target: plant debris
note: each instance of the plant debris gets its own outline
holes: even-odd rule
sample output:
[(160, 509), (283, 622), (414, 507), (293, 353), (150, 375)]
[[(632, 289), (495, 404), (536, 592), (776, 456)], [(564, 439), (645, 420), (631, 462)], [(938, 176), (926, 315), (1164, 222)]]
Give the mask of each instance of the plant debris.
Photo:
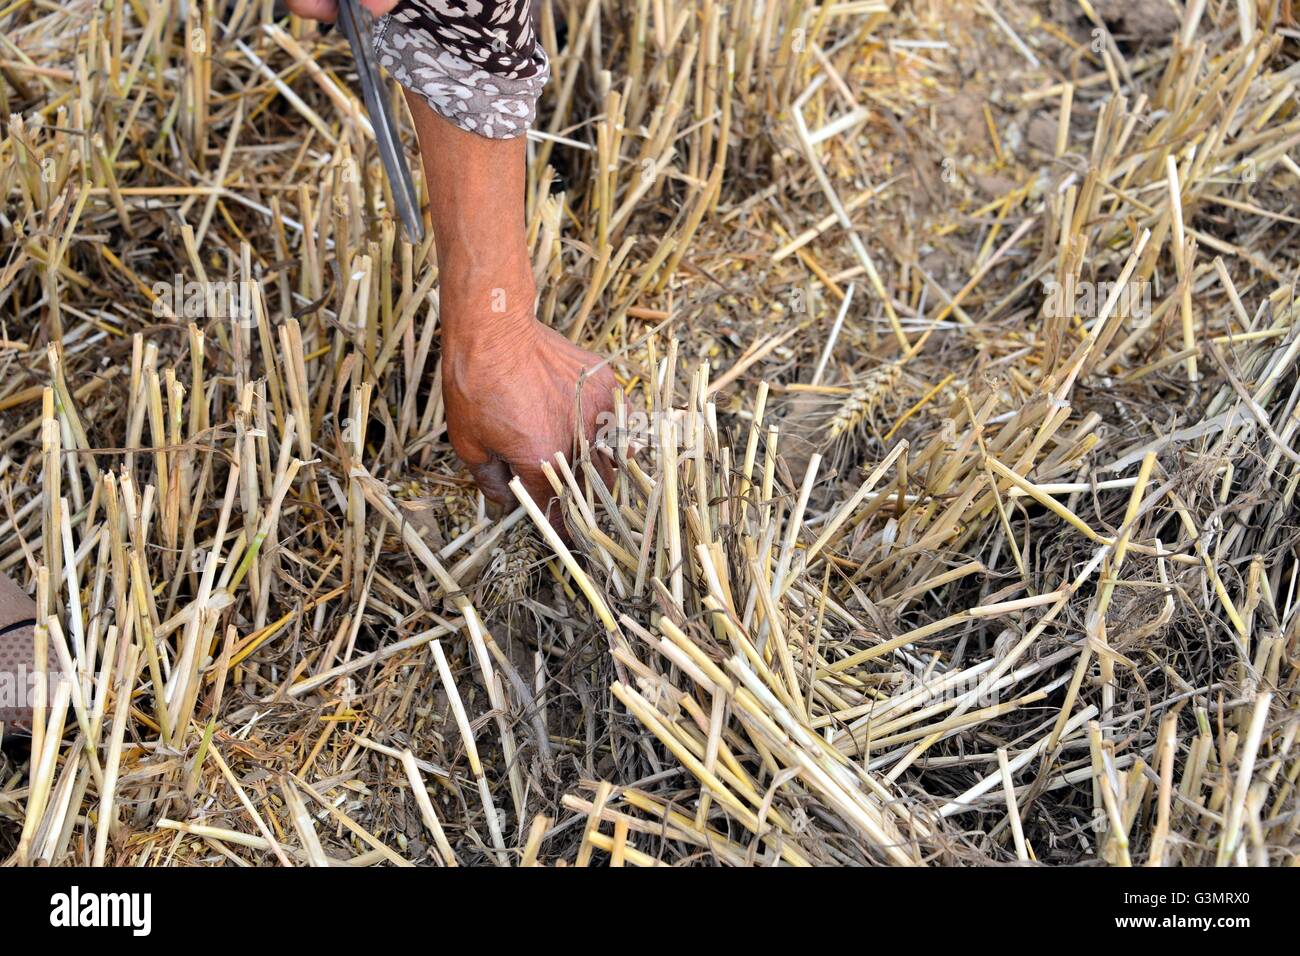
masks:
[[(1296, 862), (1300, 631), (1300, 299), (1296, 299), (1300, 38), (1289, 3), (1164, 2), (1159, 35), (1108, 4), (1021, 1), (788, 3), (567, 0), (541, 18), (554, 72), (530, 146), (528, 232), (543, 321), (610, 359), (628, 403), (597, 441), (545, 466), (573, 541), (565, 543), (526, 494), (512, 514), (491, 516), (449, 449), (439, 388), (437, 266), (401, 239), (340, 36), (271, 13), (271, 4), (10, 2), (0, 10), (0, 386), (0, 569), (36, 599), (35, 642), (48, 641), (68, 675), (36, 701), (30, 748), (8, 738), (0, 762), (0, 858), (13, 863), (140, 865), (739, 865), (938, 864), (1287, 865)], [(591, 457), (616, 459), (615, 486), (600, 484)]]

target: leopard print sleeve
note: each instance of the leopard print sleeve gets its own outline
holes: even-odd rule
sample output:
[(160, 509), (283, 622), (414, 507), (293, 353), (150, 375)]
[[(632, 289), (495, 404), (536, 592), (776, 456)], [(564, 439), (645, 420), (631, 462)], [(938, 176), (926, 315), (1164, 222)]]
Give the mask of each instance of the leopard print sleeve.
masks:
[(549, 75), (549, 63), (544, 49), (537, 37), (532, 9), (536, 0), (399, 0), (397, 6), (376, 24), (374, 37), (376, 54), (382, 66), (405, 87), (421, 95), (435, 112), (466, 130), (493, 139), (509, 139), (525, 134), (535, 119), (536, 104)]

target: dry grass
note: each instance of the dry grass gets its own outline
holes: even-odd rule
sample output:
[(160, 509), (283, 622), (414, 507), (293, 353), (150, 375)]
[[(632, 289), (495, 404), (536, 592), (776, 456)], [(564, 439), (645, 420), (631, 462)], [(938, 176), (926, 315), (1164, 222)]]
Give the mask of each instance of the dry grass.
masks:
[[(589, 448), (550, 471), (576, 543), (566, 548), (531, 503), (492, 520), (448, 449), (438, 387), (437, 271), (399, 238), (337, 36), (270, 20), (267, 4), (114, 3), (0, 4), (0, 110), (15, 114), (0, 145), (0, 568), (36, 594), (46, 636), (79, 679), (56, 687), (27, 751), (7, 745), (0, 771), (0, 853), (14, 862), (133, 865), (1079, 863), (1292, 865), (1297, 859), (1300, 446), (1297, 32), (1289, 2), (1169, 2), (1167, 24), (1069, 2), (570, 2), (543, 23), (555, 70), (529, 164), (529, 228), (543, 320), (610, 357), (632, 405), (658, 427), (608, 436), (620, 463), (615, 488), (593, 487)], [(213, 286), (183, 305), (154, 287), (181, 281), (245, 280), (257, 289), (246, 321), (223, 319)]]

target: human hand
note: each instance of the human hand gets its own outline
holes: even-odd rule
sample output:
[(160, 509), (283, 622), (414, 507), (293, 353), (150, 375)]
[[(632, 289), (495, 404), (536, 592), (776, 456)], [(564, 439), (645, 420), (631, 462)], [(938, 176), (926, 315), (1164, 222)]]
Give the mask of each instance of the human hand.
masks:
[[(335, 21), (337, 14), (337, 0), (286, 0), (286, 5), (292, 13), (300, 17), (330, 23)], [(388, 13), (397, 5), (398, 0), (359, 0), (361, 6), (367, 9), (373, 16), (378, 17)]]
[[(508, 482), (517, 475), (539, 508), (545, 509), (558, 530), (563, 530), (558, 511), (547, 507), (556, 494), (539, 466), (560, 451), (573, 461), (580, 413), (581, 433), (589, 442), (594, 439), (598, 425), (613, 408), (616, 382), (612, 371), (594, 354), (575, 345), (531, 316), (504, 321), (497, 317), (471, 332), (443, 330), (443, 394), (450, 441), (486, 498), (510, 509), (516, 504)], [(612, 485), (612, 459), (599, 452), (592, 459), (606, 485)], [(580, 409), (577, 383), (582, 382)]]

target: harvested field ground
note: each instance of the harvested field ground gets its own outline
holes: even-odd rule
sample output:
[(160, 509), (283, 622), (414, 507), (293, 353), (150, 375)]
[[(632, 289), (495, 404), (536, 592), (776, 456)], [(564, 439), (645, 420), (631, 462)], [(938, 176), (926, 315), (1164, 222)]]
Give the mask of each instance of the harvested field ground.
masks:
[(0, 568), (37, 600), (39, 652), (73, 676), (39, 697), (32, 743), (7, 731), (0, 763), (0, 862), (129, 865), (993, 865), (1295, 865), (1300, 844), (1300, 503), (1300, 164), (1300, 26), (1291, 0), (767, 2), (565, 0), (542, 18), (554, 70), (531, 147), (528, 227), (543, 320), (611, 361), (632, 411), (602, 435), (620, 463), (614, 489), (590, 485), (592, 448), (550, 465), (573, 544), (551, 533), (535, 501), (493, 517), (449, 449), (439, 387), (438, 272), (400, 238), (341, 36), (274, 16), (267, 1), (0, 2), (0, 394)]

